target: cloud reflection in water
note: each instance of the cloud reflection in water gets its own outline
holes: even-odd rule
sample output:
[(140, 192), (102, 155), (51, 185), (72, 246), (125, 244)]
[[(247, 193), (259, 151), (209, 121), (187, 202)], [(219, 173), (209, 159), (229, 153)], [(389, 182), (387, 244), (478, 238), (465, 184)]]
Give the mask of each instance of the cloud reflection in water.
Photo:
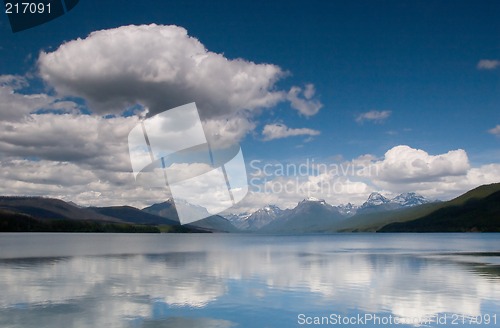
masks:
[(105, 255), (0, 260), (0, 325), (17, 327), (229, 327), (238, 323), (252, 323), (255, 316), (273, 315), (294, 323), (290, 313), (330, 313), (334, 310), (339, 313), (359, 312), (386, 313), (408, 318), (428, 316), (440, 313), (457, 313), (474, 316), (482, 314), (485, 310), (485, 304), (500, 304), (500, 279), (494, 268), (483, 263), (466, 263), (461, 256), (456, 262), (453, 255), (437, 256), (418, 251), (401, 253), (384, 250), (380, 244), (371, 244), (372, 251), (367, 251), (367, 244), (348, 251), (335, 245), (335, 237), (316, 239), (309, 237), (303, 240), (285, 237), (279, 242), (254, 237), (224, 238), (219, 236), (217, 242), (207, 237), (196, 247), (192, 245), (190, 251), (183, 252), (174, 247), (172, 252), (151, 254)]

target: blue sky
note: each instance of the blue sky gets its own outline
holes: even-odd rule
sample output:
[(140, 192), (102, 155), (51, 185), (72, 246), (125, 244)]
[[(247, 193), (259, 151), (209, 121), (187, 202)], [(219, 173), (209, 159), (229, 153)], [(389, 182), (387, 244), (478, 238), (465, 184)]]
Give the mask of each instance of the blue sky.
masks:
[[(439, 168), (434, 175), (432, 164), (420, 176), (411, 174), (412, 184), (386, 179), (360, 179), (366, 185), (353, 199), (357, 201), (376, 189), (391, 195), (412, 188), (430, 197), (450, 197), (478, 184), (496, 179), (500, 160), (500, 128), (496, 129), (500, 122), (500, 3), (496, 1), (259, 1), (148, 1), (134, 2), (81, 0), (72, 11), (49, 23), (18, 33), (11, 33), (5, 14), (0, 21), (0, 74), (22, 76), (28, 80), (24, 88), (14, 91), (20, 94), (45, 94), (81, 105), (85, 98), (82, 93), (73, 97), (52, 79), (40, 78), (39, 51), (54, 52), (65, 42), (87, 37), (91, 32), (134, 24), (177, 25), (187, 30), (188, 35), (197, 39), (211, 52), (222, 55), (229, 60), (240, 58), (258, 64), (274, 64), (287, 74), (269, 88), (289, 93), (293, 87), (301, 88), (300, 99), (323, 104), (317, 113), (305, 113), (293, 108), (291, 101), (279, 101), (262, 109), (254, 108), (248, 119), (254, 124), (240, 137), (246, 160), (275, 161), (300, 163), (308, 159), (326, 162), (348, 162), (368, 153), (372, 162), (384, 168), (385, 152), (405, 144), (415, 151), (423, 149), (428, 166), (433, 157), (461, 149), (466, 153), (468, 167), (457, 171), (453, 168)], [(283, 133), (269, 137), (262, 133), (266, 126), (276, 127), (277, 124), (295, 136), (284, 137)], [(30, 156), (17, 153), (3, 158), (5, 162)], [(472, 181), (464, 184), (449, 180), (461, 175)], [(316, 92), (307, 100), (304, 92), (309, 84)], [(284, 206), (298, 199), (300, 195), (295, 195), (284, 202)], [(43, 194), (43, 189), (32, 187), (18, 191), (34, 190)], [(329, 195), (333, 203), (346, 199)], [(265, 200), (279, 202), (280, 197), (270, 197)], [(88, 109), (79, 107), (80, 111), (93, 110), (87, 101)], [(483, 180), (471, 176), (488, 176)], [(487, 172), (480, 171), (489, 164)], [(447, 176), (446, 171), (456, 172)]]

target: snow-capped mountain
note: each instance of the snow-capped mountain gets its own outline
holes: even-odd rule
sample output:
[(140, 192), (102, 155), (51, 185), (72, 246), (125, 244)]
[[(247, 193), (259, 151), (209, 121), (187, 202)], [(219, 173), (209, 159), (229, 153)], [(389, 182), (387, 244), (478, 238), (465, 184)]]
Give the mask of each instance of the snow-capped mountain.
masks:
[(424, 197), (418, 194), (413, 192), (407, 193), (403, 193), (391, 199), (384, 196), (377, 192), (371, 193), (366, 202), (361, 205), (356, 213), (364, 213), (376, 211), (380, 211), (393, 210), (406, 207), (410, 207), (424, 204), (431, 202)]
[(365, 208), (369, 207), (378, 206), (389, 203), (392, 201), (390, 200), (379, 193), (378, 192), (374, 192), (370, 194), (366, 202), (361, 205), (361, 208)]
[(262, 227), (260, 231), (273, 232), (309, 232), (320, 231), (324, 227), (339, 221), (344, 218), (340, 213), (337, 207), (328, 204), (325, 200), (312, 197), (310, 197), (299, 202), (295, 208), (283, 211), (281, 215), (268, 224)]
[(305, 199), (298, 204), (300, 204), (306, 202), (317, 202), (321, 204), (321, 205), (325, 205), (326, 203), (324, 199), (320, 199), (315, 197), (309, 197)]
[(318, 227), (322, 226), (326, 226), (354, 216), (357, 214), (388, 211), (425, 204), (431, 202), (424, 197), (413, 192), (401, 194), (391, 199), (388, 198), (377, 192), (373, 192), (361, 206), (357, 206), (351, 203), (334, 206), (328, 204), (325, 200), (314, 197), (309, 197), (299, 202), (295, 208), (283, 210), (274, 205), (269, 205), (258, 210), (252, 213), (230, 214), (224, 216), (234, 225), (240, 230), (253, 231), (266, 231), (270, 232), (278, 231), (282, 232), (305, 231), (318, 231)]
[(355, 215), (359, 207), (351, 203), (347, 203), (349, 204), (342, 204), (338, 206), (337, 207), (340, 213), (344, 216), (346, 216), (346, 217)]
[(237, 228), (241, 230), (246, 230), (248, 227), (248, 223), (247, 221), (248, 217), (253, 213), (244, 212), (243, 213), (237, 214), (232, 213), (221, 215), (229, 221)]
[(172, 198), (168, 198), (167, 200), (161, 203), (155, 204), (144, 209), (143, 210), (149, 213), (178, 220), (178, 216), (176, 208), (181, 208), (186, 213), (190, 213), (195, 217), (209, 217), (210, 215), (206, 209), (198, 205), (194, 205), (178, 198), (175, 202)]
[(228, 214), (223, 216), (227, 219), (240, 230), (254, 231), (258, 230), (264, 226), (268, 224), (280, 216), (284, 211), (275, 205), (268, 205), (252, 213), (247, 212), (238, 214)]
[(300, 212), (303, 211), (308, 210), (313, 207), (320, 207), (333, 208), (335, 207), (329, 204), (323, 199), (321, 199), (313, 197), (309, 197), (299, 202), (295, 208), (290, 211), (296, 212)]
[(397, 196), (390, 201), (396, 203), (397, 203), (405, 207), (410, 207), (425, 204), (430, 202), (429, 200), (422, 196), (416, 193), (412, 192), (408, 193), (403, 193)]
[(177, 200), (174, 202), (173, 198), (168, 198), (165, 202), (154, 204), (153, 205), (142, 209), (144, 212), (156, 215), (170, 219), (179, 223), (179, 220), (176, 208), (178, 207), (183, 209), (184, 213), (192, 213), (193, 216), (198, 217), (205, 217), (204, 219), (196, 221), (188, 225), (189, 226), (199, 227), (215, 231), (234, 232), (238, 230), (226, 219), (218, 215), (210, 215), (205, 208), (197, 205), (194, 205), (182, 200)]
[(252, 230), (250, 231), (258, 230), (264, 226), (270, 223), (281, 216), (285, 212), (278, 207), (274, 205), (269, 205), (265, 207), (258, 210), (249, 216), (247, 220), (248, 226), (247, 230)]

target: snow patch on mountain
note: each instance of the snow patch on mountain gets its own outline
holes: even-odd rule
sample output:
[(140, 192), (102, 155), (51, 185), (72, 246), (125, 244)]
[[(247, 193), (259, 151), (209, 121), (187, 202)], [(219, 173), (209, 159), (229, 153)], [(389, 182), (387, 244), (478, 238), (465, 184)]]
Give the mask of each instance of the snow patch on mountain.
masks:
[(370, 194), (366, 202), (362, 204), (361, 208), (363, 208), (375, 206), (379, 206), (385, 204), (390, 203), (390, 200), (379, 193), (378, 192), (374, 192)]
[(289, 217), (300, 215), (307, 217), (317, 216), (317, 211), (327, 213), (332, 216), (339, 215), (344, 218), (348, 218), (360, 213), (365, 213), (375, 211), (392, 210), (405, 207), (410, 207), (430, 203), (428, 199), (414, 192), (403, 193), (391, 199), (388, 198), (377, 192), (373, 192), (369, 196), (367, 200), (360, 206), (350, 203), (333, 206), (329, 204), (323, 199), (313, 197), (309, 197), (299, 202), (295, 208), (291, 209), (283, 210), (274, 205), (268, 205), (252, 213), (230, 214), (224, 216), (233, 224), (241, 230), (256, 231), (271, 223), (275, 225), (282, 221), (287, 221)]
[(390, 201), (396, 203), (397, 203), (405, 207), (410, 207), (425, 204), (430, 202), (430, 201), (421, 195), (418, 194), (413, 192), (408, 192), (410, 193), (403, 193), (397, 196)]
[(355, 215), (359, 207), (351, 203), (347, 203), (349, 204), (342, 204), (338, 206), (337, 207), (340, 213), (344, 216), (351, 216)]

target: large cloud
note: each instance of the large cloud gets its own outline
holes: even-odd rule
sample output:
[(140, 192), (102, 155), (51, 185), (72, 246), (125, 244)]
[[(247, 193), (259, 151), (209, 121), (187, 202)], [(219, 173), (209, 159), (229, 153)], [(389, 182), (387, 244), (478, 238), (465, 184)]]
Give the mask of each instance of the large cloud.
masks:
[[(38, 195), (59, 198), (76, 202), (83, 205), (120, 205), (127, 204), (140, 207), (163, 201), (171, 195), (167, 188), (152, 188), (136, 184), (131, 167), (128, 149), (127, 136), (132, 127), (138, 123), (137, 116), (106, 118), (96, 116), (67, 114), (61, 115), (49, 114), (32, 114), (17, 122), (0, 121), (0, 177), (1, 181), (0, 194), (7, 195)], [(210, 120), (210, 124), (218, 124), (220, 130), (228, 136), (242, 132), (229, 123)], [(173, 139), (176, 131), (165, 131), (164, 138)], [(201, 200), (212, 199), (210, 192), (199, 196)], [(194, 174), (190, 168), (182, 173)]]
[(416, 182), (435, 181), (444, 176), (451, 176), (464, 175), (470, 167), (467, 154), (463, 149), (450, 151), (444, 154), (436, 155), (429, 155), (426, 151), (419, 149), (415, 149), (405, 145), (401, 145), (392, 148), (386, 152), (383, 160), (373, 163), (370, 169), (372, 175), (375, 174), (377, 179), (389, 182), (405, 184), (409, 182)]
[[(223, 116), (245, 110), (254, 110), (273, 106), (287, 98), (287, 92), (276, 89), (275, 83), (286, 74), (280, 67), (270, 64), (258, 64), (242, 59), (227, 60), (223, 55), (208, 51), (200, 41), (188, 35), (186, 29), (175, 26), (152, 25), (126, 26), (113, 29), (93, 32), (87, 38), (74, 40), (61, 45), (57, 50), (51, 53), (42, 52), (39, 57), (40, 75), (62, 95), (75, 95), (85, 98), (95, 113), (122, 112), (126, 107), (139, 102), (148, 108), (154, 114), (195, 100), (204, 118)], [(303, 100), (292, 88), (292, 106), (301, 111), (306, 110), (312, 114), (317, 112), (319, 103), (312, 98), (312, 85), (307, 88)], [(299, 99), (305, 103), (300, 106), (295, 105)], [(310, 109), (305, 109), (310, 102), (314, 104)]]
[(257, 205), (276, 204), (284, 208), (295, 206), (297, 202), (306, 197), (311, 196), (324, 199), (331, 204), (335, 205), (350, 202), (360, 205), (365, 201), (370, 193), (375, 191), (382, 192), (390, 198), (404, 192), (416, 192), (432, 199), (448, 200), (478, 186), (500, 181), (500, 164), (489, 164), (471, 168), (467, 154), (464, 150), (453, 150), (443, 154), (432, 155), (422, 149), (415, 149), (405, 145), (399, 145), (388, 150), (381, 160), (372, 155), (364, 155), (354, 160), (335, 163), (330, 161), (318, 162), (308, 161), (293, 163), (272, 163), (255, 160), (249, 163), (250, 183), (252, 192), (240, 205), (246, 211)]
[[(257, 126), (256, 119), (261, 110), (286, 101), (303, 116), (316, 115), (322, 104), (314, 98), (315, 90), (312, 84), (292, 88), (288, 91), (279, 89), (275, 83), (286, 75), (280, 67), (270, 64), (258, 64), (242, 59), (230, 60), (219, 54), (208, 51), (197, 39), (190, 37), (185, 29), (174, 26), (149, 25), (145, 26), (126, 26), (114, 29), (94, 32), (86, 38), (67, 42), (51, 53), (41, 52), (38, 63), (41, 77), (56, 89), (56, 95), (26, 93), (27, 79), (18, 76), (0, 75), (0, 163), (2, 170), (1, 194), (40, 195), (53, 196), (92, 205), (129, 204), (139, 206), (166, 199), (168, 191), (148, 190), (135, 185), (130, 169), (127, 145), (127, 134), (137, 122), (137, 117), (102, 118), (104, 113), (119, 113), (133, 104), (140, 103), (149, 110), (149, 115), (195, 100), (202, 113), (208, 138), (216, 146), (224, 147), (240, 140)], [(326, 174), (296, 177), (272, 177), (262, 183), (266, 188), (277, 184), (291, 186), (297, 193), (281, 194), (251, 194), (247, 206), (256, 208), (271, 201), (285, 207), (310, 194), (335, 204), (348, 201), (360, 202), (372, 191), (400, 192), (413, 191), (446, 199), (481, 184), (500, 181), (500, 165), (494, 164), (471, 168), (465, 150), (456, 150), (437, 155), (405, 146), (398, 146), (387, 151), (384, 158), (366, 157), (366, 165), (371, 169), (361, 176)], [(307, 129), (290, 129), (285, 126), (269, 125), (264, 128), (268, 139), (297, 135), (316, 135), (319, 131)], [(78, 115), (78, 106), (62, 97), (71, 95), (84, 98), (95, 115)], [(373, 111), (362, 114), (361, 121), (382, 121), (391, 115), (390, 111)], [(29, 114), (47, 109), (72, 113), (64, 115), (37, 115)], [(491, 68), (495, 63), (485, 63)], [(489, 132), (496, 134), (496, 127)]]
[(422, 149), (415, 149), (405, 145), (401, 145), (392, 148), (386, 152), (383, 159), (377, 160), (369, 160), (360, 174), (370, 180), (375, 190), (388, 190), (393, 195), (402, 192), (414, 191), (431, 198), (449, 199), (480, 185), (492, 183), (500, 181), (500, 164), (489, 164), (471, 168), (466, 151), (461, 149), (453, 150), (443, 154), (431, 155)]
[[(167, 189), (149, 189), (136, 185), (131, 171), (126, 140), (127, 132), (138, 122), (136, 117), (105, 118), (93, 116), (44, 114), (31, 116), (19, 122), (0, 122), (0, 177), (2, 181), (0, 194), (41, 195), (69, 200), (85, 205), (116, 205), (127, 204), (139, 207), (162, 201), (170, 196)], [(248, 163), (252, 193), (239, 205), (240, 209), (252, 210), (273, 202), (283, 208), (295, 206), (297, 202), (308, 196), (326, 199), (329, 203), (336, 204), (351, 202), (361, 204), (371, 191), (381, 191), (390, 196), (402, 192), (415, 191), (432, 198), (448, 199), (479, 185), (500, 181), (500, 164), (491, 164), (471, 168), (465, 150), (455, 150), (443, 154), (431, 155), (425, 151), (405, 146), (397, 146), (387, 151), (382, 160), (370, 155), (339, 164), (329, 162), (274, 164), (262, 161), (256, 164)], [(230, 126), (226, 126), (228, 133), (239, 133)], [(276, 170), (283, 167), (290, 172), (284, 174)], [(300, 169), (305, 163), (307, 170)], [(269, 167), (264, 172), (264, 164)], [(199, 197), (212, 197), (208, 194)]]
[(132, 174), (128, 172), (118, 172), (110, 170), (97, 169), (76, 163), (55, 161), (19, 159), (9, 160), (0, 160), (0, 178), (2, 182), (0, 186), (0, 195), (39, 196), (52, 197), (75, 202), (82, 205), (91, 206), (98, 206), (129, 205), (139, 207), (143, 207), (150, 204), (165, 201), (170, 195), (167, 189), (155, 189), (145, 188), (136, 184)]
[(0, 148), (1, 158), (32, 158), (60, 162), (73, 162), (79, 165), (86, 165), (95, 169), (103, 169), (111, 171), (130, 171), (130, 162), (128, 156), (127, 134), (138, 121), (136, 117), (106, 119), (101, 117), (86, 115), (63, 114), (65, 115), (43, 114), (41, 115), (30, 115), (17, 122), (0, 122)]
[[(230, 60), (219, 54), (208, 51), (198, 40), (188, 35), (184, 28), (173, 26), (148, 25), (144, 26), (128, 26), (95, 32), (84, 39), (73, 40), (62, 45), (54, 52), (41, 52), (38, 61), (39, 74), (56, 93), (35, 93), (24, 76), (0, 75), (0, 161), (2, 183), (1, 194), (38, 195), (61, 198), (86, 205), (132, 204), (139, 207), (168, 198), (168, 190), (151, 190), (135, 185), (131, 170), (127, 144), (127, 134), (138, 122), (138, 117), (103, 117), (103, 115), (121, 113), (139, 103), (134, 109), (150, 115), (193, 101), (197, 103), (204, 125), (205, 134), (213, 147), (228, 147), (239, 141), (257, 126), (256, 120), (262, 109), (269, 108), (286, 101), (301, 114), (309, 116), (318, 112), (322, 105), (314, 98), (315, 90), (311, 83), (302, 88), (292, 87), (290, 91), (277, 89), (276, 82), (287, 75), (280, 67), (270, 64), (258, 64), (242, 59)], [(92, 115), (82, 115), (80, 105), (64, 97), (71, 96), (81, 97), (89, 107)]]

